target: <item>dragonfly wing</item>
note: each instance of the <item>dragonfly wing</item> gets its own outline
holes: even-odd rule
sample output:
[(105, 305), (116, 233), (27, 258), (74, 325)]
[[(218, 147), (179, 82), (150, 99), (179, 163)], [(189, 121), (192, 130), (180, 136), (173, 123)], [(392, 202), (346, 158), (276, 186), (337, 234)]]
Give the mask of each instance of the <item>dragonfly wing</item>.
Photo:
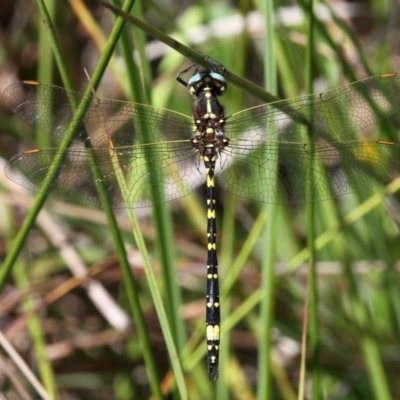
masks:
[[(229, 145), (224, 149), (230, 169), (226, 168), (220, 179), (227, 188), (238, 195), (271, 203), (305, 203), (313, 201), (320, 201), (367, 188), (382, 182), (386, 182), (399, 174), (399, 146), (390, 141), (356, 140), (356, 135), (363, 129), (395, 115), (399, 110), (400, 74), (387, 74), (373, 77), (322, 93), (266, 104), (236, 113), (227, 119), (225, 134), (230, 140)], [(311, 199), (308, 188), (310, 184), (309, 175), (310, 168), (314, 174), (314, 192)], [(314, 143), (314, 151), (309, 146), (310, 140)]]
[[(76, 203), (93, 206), (101, 206), (101, 202), (98, 192), (97, 185), (101, 182), (106, 192), (108, 201), (113, 208), (127, 207), (131, 208), (142, 207), (167, 202), (187, 195), (203, 181), (202, 172), (194, 167), (193, 157), (199, 157), (194, 152), (189, 142), (178, 141), (169, 143), (163, 142), (149, 146), (131, 146), (113, 149), (107, 148), (85, 148), (81, 146), (75, 146), (66, 150), (56, 179), (51, 182), (48, 193), (60, 199)], [(53, 167), (53, 160), (62, 154), (62, 149), (52, 148), (30, 150), (16, 155), (7, 163), (5, 172), (10, 179), (27, 188), (41, 192), (46, 183), (47, 175)], [(92, 171), (94, 166), (99, 170), (97, 178)]]
[[(392, 142), (384, 141), (353, 141), (330, 143), (320, 141), (314, 144), (314, 150), (307, 145), (299, 145), (295, 143), (279, 142), (264, 142), (257, 147), (251, 148), (246, 141), (239, 140), (236, 144), (224, 149), (225, 165), (220, 174), (219, 181), (228, 190), (239, 196), (269, 203), (283, 204), (317, 202), (337, 197), (346, 194), (362, 190), (390, 180), (399, 174), (400, 168), (400, 146)], [(313, 173), (313, 181), (310, 180), (310, 168)]]
[(228, 137), (238, 139), (244, 136), (250, 140), (269, 140), (273, 141), (305, 143), (308, 136), (314, 141), (321, 140), (335, 142), (355, 139), (357, 133), (370, 126), (395, 115), (400, 109), (399, 95), (400, 91), (400, 75), (395, 73), (375, 76), (318, 94), (309, 95), (257, 106), (237, 113), (227, 118), (225, 132)]
[(53, 134), (61, 138), (65, 136), (70, 127), (79, 105), (85, 108), (85, 115), (74, 131), (73, 140), (79, 142), (84, 142), (90, 139), (91, 147), (119, 147), (148, 142), (164, 140), (182, 140), (189, 139), (192, 134), (192, 120), (188, 116), (169, 110), (159, 109), (152, 106), (107, 99), (103, 99), (91, 96), (84, 98), (83, 94), (52, 85), (31, 81), (20, 81), (8, 86), (3, 93), (3, 98), (6, 105), (23, 120), (40, 129)]

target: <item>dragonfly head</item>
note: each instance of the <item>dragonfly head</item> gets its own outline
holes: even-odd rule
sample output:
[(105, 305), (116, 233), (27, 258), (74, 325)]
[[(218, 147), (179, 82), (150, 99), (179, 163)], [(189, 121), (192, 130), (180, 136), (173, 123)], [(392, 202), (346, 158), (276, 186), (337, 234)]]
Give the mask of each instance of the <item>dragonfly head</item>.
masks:
[(193, 97), (198, 97), (203, 91), (208, 91), (212, 93), (217, 96), (221, 96), (225, 93), (227, 88), (227, 84), (225, 78), (220, 73), (211, 71), (204, 71), (202, 72), (198, 72), (191, 77), (188, 82), (187, 86), (190, 93)]

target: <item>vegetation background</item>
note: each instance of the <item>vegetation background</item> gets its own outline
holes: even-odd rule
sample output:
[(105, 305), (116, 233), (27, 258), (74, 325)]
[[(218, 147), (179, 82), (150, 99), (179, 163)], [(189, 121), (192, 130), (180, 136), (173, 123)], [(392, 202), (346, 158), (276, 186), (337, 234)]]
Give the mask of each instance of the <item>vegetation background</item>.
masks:
[[(4, 262), (0, 268), (0, 391), (5, 398), (120, 399), (170, 398), (207, 399), (294, 399), (299, 398), (359, 400), (400, 398), (400, 349), (399, 223), (400, 207), (395, 182), (366, 193), (350, 195), (312, 206), (315, 220), (315, 269), (307, 268), (312, 247), (307, 247), (307, 215), (305, 206), (274, 207), (275, 223), (268, 226), (272, 208), (218, 191), (219, 262), (221, 271), (223, 331), (219, 383), (208, 382), (205, 359), (204, 318), (206, 220), (203, 187), (191, 195), (166, 205), (164, 210), (135, 209), (136, 222), (129, 222), (127, 210), (117, 210), (115, 226), (109, 213), (49, 199), (34, 221), (44, 199), (35, 201), (32, 194), (13, 184), (0, 173), (0, 255)], [(317, 92), (380, 73), (399, 70), (400, 8), (398, 1), (314, 2), (313, 31), (307, 17), (308, 3), (301, 1), (154, 1), (136, 2), (132, 12), (137, 18), (222, 63), (228, 70), (264, 87), (266, 71), (277, 70), (276, 93), (281, 99), (304, 95), (308, 78)], [(101, 97), (143, 102), (191, 115), (191, 102), (185, 88), (175, 82), (176, 74), (190, 65), (190, 60), (133, 25), (127, 24), (121, 39), (112, 35), (118, 25), (112, 13), (94, 1), (63, 1), (3, 0), (0, 4), (0, 91), (16, 80), (27, 79), (67, 86), (66, 78), (75, 90), (84, 91), (88, 85), (84, 69), (97, 80), (100, 66), (107, 66), (96, 93)], [(59, 145), (54, 138), (21, 122), (0, 102), (0, 146), (1, 164), (22, 149)], [(232, 84), (223, 100), (227, 114), (261, 103), (260, 99)], [(311, 303), (308, 347), (302, 346), (302, 334), (308, 323), (305, 312), (308, 297)], [(307, 45), (313, 37), (312, 63), (307, 62)], [(116, 46), (109, 60), (105, 59), (110, 43)], [(55, 32), (45, 20), (45, 6)], [(40, 382), (36, 383), (27, 375), (30, 369)], [(8, 342), (18, 354), (8, 351)], [(275, 50), (268, 56), (266, 45)]]

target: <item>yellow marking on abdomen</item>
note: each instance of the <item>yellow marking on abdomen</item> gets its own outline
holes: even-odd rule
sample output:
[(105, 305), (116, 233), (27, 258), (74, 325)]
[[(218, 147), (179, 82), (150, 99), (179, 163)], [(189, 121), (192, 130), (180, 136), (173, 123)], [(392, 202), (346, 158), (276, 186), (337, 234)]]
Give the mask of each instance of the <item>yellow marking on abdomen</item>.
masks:
[(208, 325), (206, 330), (206, 334), (207, 340), (214, 341), (218, 341), (220, 338), (220, 327), (216, 325), (215, 326), (209, 325)]
[(218, 325), (208, 325), (207, 328), (207, 340), (211, 340), (216, 341), (214, 340), (219, 340), (220, 331), (221, 331)]
[(215, 210), (208, 209), (207, 216), (208, 219), (214, 219), (216, 218), (216, 214)]

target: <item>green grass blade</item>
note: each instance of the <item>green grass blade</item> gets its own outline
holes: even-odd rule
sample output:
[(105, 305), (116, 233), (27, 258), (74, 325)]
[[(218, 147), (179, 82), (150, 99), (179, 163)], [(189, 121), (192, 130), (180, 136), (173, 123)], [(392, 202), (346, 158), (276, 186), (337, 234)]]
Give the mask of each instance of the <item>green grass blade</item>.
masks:
[[(37, 76), (39, 82), (44, 82), (49, 83), (52, 81), (54, 68), (53, 54), (49, 43), (47, 31), (45, 24), (39, 24), (39, 37), (38, 60), (38, 71)], [(45, 16), (46, 20), (54, 20), (56, 9), (56, 1), (52, 0), (45, 0), (46, 7)], [(50, 147), (51, 143), (51, 138), (49, 135), (43, 134), (43, 130), (38, 130), (36, 134), (38, 147)]]
[[(309, 263), (309, 276), (308, 289), (306, 292), (309, 297), (305, 303), (305, 321), (303, 326), (307, 329), (303, 334), (303, 344), (308, 336), (307, 333), (308, 322), (306, 316), (309, 316), (309, 330), (311, 362), (312, 388), (313, 399), (319, 400), (321, 395), (321, 390), (319, 362), (319, 350), (320, 342), (318, 308), (318, 286), (316, 266), (316, 253), (314, 244), (315, 230), (315, 223), (314, 219), (315, 209), (314, 203), (310, 201), (307, 205), (307, 245), (310, 254)], [(307, 14), (307, 26), (306, 30), (307, 34), (305, 81), (306, 93), (309, 94), (313, 93), (313, 65), (315, 53), (314, 46), (314, 37), (315, 33), (314, 26), (314, 0), (309, 0), (306, 2)], [(307, 346), (303, 346), (299, 388), (298, 399), (303, 399), (305, 395), (304, 391), (305, 387), (306, 374), (305, 367), (305, 359), (307, 356)], [(308, 181), (311, 182), (307, 187), (309, 193), (307, 194), (309, 199), (314, 198), (314, 173), (312, 168), (309, 168)], [(314, 155), (314, 143), (310, 134), (307, 139), (311, 150), (310, 153)], [(312, 111), (309, 119), (313, 119)], [(311, 163), (317, 162), (311, 159)]]
[[(225, 198), (222, 231), (223, 236), (221, 241), (222, 245), (216, 248), (221, 248), (220, 264), (219, 273), (219, 278), (221, 283), (225, 281), (225, 277), (231, 273), (230, 268), (233, 262), (234, 234), (235, 210), (235, 199), (233, 195), (228, 193)], [(230, 338), (227, 331), (220, 345), (220, 355), (221, 365), (218, 383), (216, 393), (218, 399), (224, 400), (224, 399), (228, 400), (230, 395), (228, 380), (228, 362), (230, 354)], [(230, 315), (231, 302), (228, 296), (221, 297), (221, 320), (224, 321), (225, 316)]]
[[(31, 340), (33, 345), (34, 353), (37, 361), (37, 365), (41, 380), (51, 399), (57, 399), (57, 385), (52, 365), (46, 353), (46, 343), (44, 330), (41, 324), (41, 320), (36, 313), (35, 306), (35, 302), (33, 298), (26, 298), (23, 303), (23, 307), (24, 313), (28, 315), (28, 319), (27, 323)], [(31, 284), (27, 275), (28, 266), (18, 261), (13, 271), (13, 276), (19, 288), (23, 289), (27, 287)]]
[[(271, 359), (272, 347), (271, 334), (274, 322), (274, 316), (273, 309), (275, 290), (275, 271), (276, 249), (276, 235), (275, 235), (278, 207), (276, 204), (269, 204), (265, 206), (267, 216), (267, 220), (265, 230), (263, 234), (265, 245), (263, 256), (261, 279), (263, 290), (263, 295), (260, 306), (258, 343), (259, 341), (258, 358), (258, 378), (259, 384), (257, 390), (257, 399), (262, 400), (273, 399), (272, 378), (273, 374), (272, 367), (272, 357)], [(270, 92), (276, 94), (277, 90), (277, 71), (275, 54), (274, 3), (272, 0), (264, 0), (262, 3), (262, 11), (265, 22), (266, 36), (264, 43), (264, 76), (266, 89)], [(277, 171), (276, 161), (268, 160), (264, 161), (269, 164), (271, 171)]]

